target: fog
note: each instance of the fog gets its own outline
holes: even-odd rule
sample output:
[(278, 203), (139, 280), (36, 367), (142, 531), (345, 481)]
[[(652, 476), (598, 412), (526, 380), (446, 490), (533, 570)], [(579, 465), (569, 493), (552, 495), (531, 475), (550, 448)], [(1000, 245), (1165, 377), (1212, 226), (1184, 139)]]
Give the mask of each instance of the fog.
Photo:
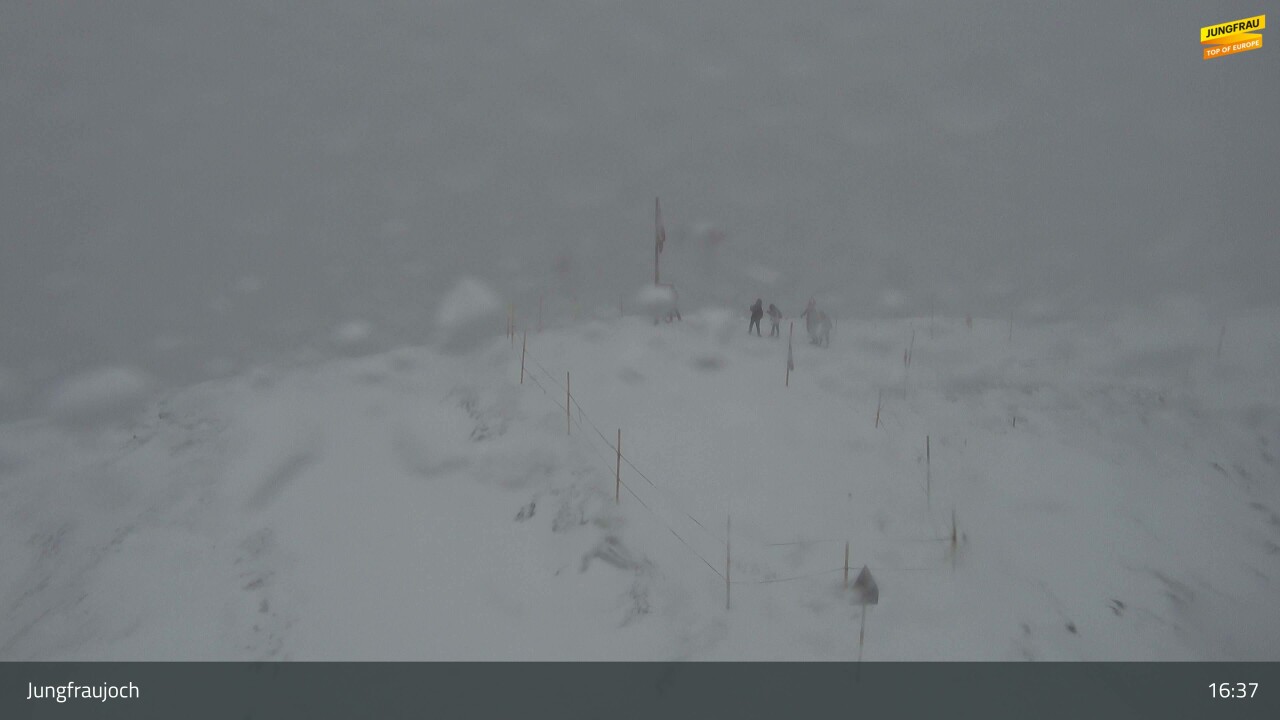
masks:
[(549, 320), (617, 308), (652, 276), (654, 198), (661, 196), (669, 236), (662, 276), (680, 286), (682, 302), (742, 305), (761, 295), (793, 316), (808, 296), (821, 296), (835, 316), (950, 314), (1088, 317), (1189, 296), (1219, 314), (1280, 301), (1277, 189), (1280, 185), (1280, 60), (1274, 47), (1204, 62), (1198, 43), (1199, 26), (1260, 13), (1257, 3), (968, 3), (718, 0), (711, 2), (276, 2), (170, 0), (0, 3), (0, 404), (5, 418), (42, 411), (57, 380), (99, 366), (132, 366), (166, 383), (192, 382), (303, 349), (320, 352), (380, 347), (429, 341), (435, 304), (463, 275), (484, 279), (529, 316), (543, 297)]

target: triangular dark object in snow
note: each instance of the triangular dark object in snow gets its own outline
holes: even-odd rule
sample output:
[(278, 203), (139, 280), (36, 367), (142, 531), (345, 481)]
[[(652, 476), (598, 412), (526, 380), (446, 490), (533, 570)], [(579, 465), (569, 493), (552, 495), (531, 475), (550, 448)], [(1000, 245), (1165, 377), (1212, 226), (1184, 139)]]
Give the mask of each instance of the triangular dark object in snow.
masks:
[(873, 605), (878, 604), (878, 597), (879, 593), (877, 584), (870, 572), (868, 567), (864, 566), (854, 582), (853, 587), (855, 595), (855, 604), (864, 605)]

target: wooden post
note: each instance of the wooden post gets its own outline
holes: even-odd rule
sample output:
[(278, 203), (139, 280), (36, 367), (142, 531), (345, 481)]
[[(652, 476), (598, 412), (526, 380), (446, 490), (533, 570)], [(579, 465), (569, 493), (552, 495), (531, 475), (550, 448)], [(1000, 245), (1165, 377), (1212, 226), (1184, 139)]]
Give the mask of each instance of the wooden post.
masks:
[(863, 651), (865, 632), (865, 620), (868, 606), (878, 604), (879, 596), (878, 587), (868, 568), (865, 564), (853, 585), (856, 595), (855, 601), (861, 608), (860, 621), (858, 661), (859, 672)]
[(662, 222), (660, 206), (660, 200), (655, 197), (655, 286), (660, 285), (659, 264), (659, 258), (665, 239), (665, 229)]
[(731, 553), (731, 516), (727, 516), (726, 533), (726, 566), (725, 575), (726, 597), (726, 610), (730, 610), (730, 595)]
[(617, 438), (617, 442), (616, 451), (617, 449), (616, 472), (615, 499), (615, 504), (620, 504), (620, 481), (621, 443), (621, 431), (619, 428)]
[(522, 385), (525, 372), (525, 360), (527, 348), (527, 330), (524, 330), (522, 338), (522, 348), (521, 365), (520, 384)]
[(926, 437), (926, 490), (927, 506), (931, 506), (931, 471), (930, 448), (930, 439), (928, 435)]
[(861, 605), (861, 618), (859, 638), (859, 648), (858, 661), (859, 667), (862, 659), (865, 631), (865, 618), (867, 610), (867, 605)]
[(956, 565), (956, 557), (958, 546), (956, 518), (956, 513), (953, 505), (952, 516), (952, 526), (950, 542), (951, 542), (951, 556), (953, 569), (953, 573)]
[(878, 429), (878, 425), (882, 404), (882, 387), (878, 392), (877, 408), (875, 418), (875, 428)]
[(571, 435), (571, 414), (570, 410), (571, 406), (570, 377), (569, 371), (566, 371), (566, 411), (567, 435)]
[(847, 540), (845, 547), (844, 560), (844, 589), (848, 589), (849, 559), (849, 553), (850, 545)]
[(791, 387), (791, 339), (796, 335), (796, 320), (791, 320), (791, 329), (787, 331), (787, 379), (785, 385), (787, 387)]
[(659, 259), (660, 251), (659, 246), (655, 245), (655, 286), (660, 285), (659, 274)]

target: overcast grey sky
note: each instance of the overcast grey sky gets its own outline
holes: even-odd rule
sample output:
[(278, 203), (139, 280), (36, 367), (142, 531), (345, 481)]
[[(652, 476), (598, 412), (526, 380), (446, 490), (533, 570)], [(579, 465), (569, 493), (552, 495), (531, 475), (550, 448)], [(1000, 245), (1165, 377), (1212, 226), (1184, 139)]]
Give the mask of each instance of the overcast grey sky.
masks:
[[(616, 307), (619, 294), (651, 277), (653, 196), (661, 195), (671, 238), (664, 274), (695, 300), (732, 302), (770, 294), (786, 309), (812, 294), (828, 297), (837, 314), (925, 311), (1003, 315), (1010, 308), (1070, 316), (1189, 292), (1222, 309), (1280, 301), (1277, 192), (1280, 187), (1280, 47), (1205, 62), (1199, 53), (1198, 27), (1268, 11), (1267, 2), (872, 2), (731, 0), (606, 2), (70, 0), (0, 3), (0, 370), (29, 402), (54, 378), (89, 367), (129, 362), (171, 380), (192, 380), (324, 338), (336, 324), (356, 319), (371, 323), (374, 346), (426, 339), (432, 305), (460, 273), (476, 274), (528, 306), (542, 293)], [(778, 273), (775, 287), (743, 278), (753, 264)], [(707, 245), (707, 226), (726, 237), (713, 252)], [(714, 251), (717, 282), (704, 279)]]

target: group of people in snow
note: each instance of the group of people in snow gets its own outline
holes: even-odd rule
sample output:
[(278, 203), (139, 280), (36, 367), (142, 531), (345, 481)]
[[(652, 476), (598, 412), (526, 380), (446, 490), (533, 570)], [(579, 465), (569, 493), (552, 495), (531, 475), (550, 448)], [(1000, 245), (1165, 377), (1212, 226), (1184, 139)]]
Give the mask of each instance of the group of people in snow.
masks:
[[(762, 308), (762, 300), (758, 298), (750, 308), (750, 322), (748, 334), (754, 326), (757, 336), (762, 336), (760, 329), (760, 322), (766, 311)], [(781, 311), (775, 305), (771, 303), (768, 308), (767, 313), (771, 320), (771, 337), (780, 336), (780, 330), (779, 326), (782, 315)]]

